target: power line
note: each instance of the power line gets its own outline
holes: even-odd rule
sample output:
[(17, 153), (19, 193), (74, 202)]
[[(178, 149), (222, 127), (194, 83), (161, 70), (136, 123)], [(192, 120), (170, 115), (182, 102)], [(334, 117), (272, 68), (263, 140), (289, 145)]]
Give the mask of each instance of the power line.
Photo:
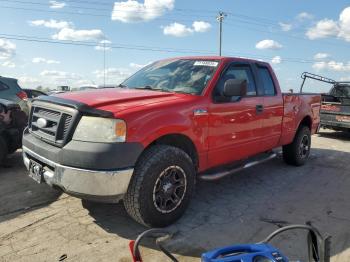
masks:
[[(22, 35), (10, 34), (1, 34), (0, 32), (0, 36), (11, 38), (11, 37), (16, 38), (27, 38), (37, 40), (49, 41), (54, 42), (58, 42), (64, 44), (68, 44), (85, 45), (92, 46), (101, 45), (101, 42), (95, 41), (89, 41), (67, 40), (60, 40), (56, 41), (53, 39), (35, 36)], [(186, 52), (191, 52), (210, 53), (214, 53), (214, 51), (210, 50), (198, 49), (182, 48), (162, 47), (156, 46), (134, 45), (120, 43), (116, 43), (114, 44), (117, 48), (122, 47), (127, 47), (127, 48), (131, 46), (137, 48), (161, 49), (165, 49), (173, 51)], [(113, 45), (111, 44), (107, 44), (106, 47), (113, 47)]]
[[(0, 38), (11, 40), (15, 40), (22, 41), (44, 43), (55, 44), (68, 45), (79, 46), (94, 47), (102, 44), (99, 42), (92, 42), (70, 41), (60, 41), (51, 39), (19, 35), (14, 35), (0, 34)], [(208, 55), (210, 53), (199, 50), (174, 49), (170, 48), (152, 47), (143, 46), (117, 45), (105, 45), (106, 48), (117, 49), (135, 50), (142, 51), (164, 52), (171, 53), (188, 53), (192, 54), (195, 53), (204, 55), (204, 54)], [(266, 60), (270, 60), (273, 58), (268, 56), (264, 56), (248, 53), (230, 53), (229, 51), (230, 55), (239, 57), (246, 56), (252, 58)], [(282, 60), (285, 62), (301, 63), (306, 64), (314, 63), (314, 60), (309, 60), (298, 58), (283, 58)], [(214, 52), (211, 50), (211, 54)]]
[[(77, 12), (49, 10), (40, 9), (32, 8), (19, 7), (7, 6), (0, 6), (0, 8), (11, 9), (18, 10), (35, 12), (46, 13), (52, 13), (62, 15), (67, 15), (65, 14), (72, 15), (85, 16), (106, 18), (110, 18), (111, 16), (112, 15), (102, 14), (93, 13)], [(167, 17), (169, 18), (156, 18), (157, 21), (161, 21), (180, 22), (188, 22), (192, 23), (194, 19), (186, 19), (188, 20), (175, 18)]]
[[(0, 38), (11, 40), (27, 41), (32, 42), (48, 43), (66, 45), (85, 46), (92, 47), (99, 46), (102, 44), (99, 42), (92, 42), (70, 41), (66, 41), (35, 37), (30, 36), (16, 35), (0, 34)], [(126, 49), (130, 50), (151, 51), (163, 52), (176, 53), (188, 53), (209, 54), (214, 53), (210, 51), (200, 50), (183, 49), (171, 48), (153, 47), (145, 46), (126, 45), (120, 44), (121, 45), (112, 44), (105, 46), (112, 49)]]
[[(104, 17), (110, 17), (110, 15), (97, 14), (89, 13), (70, 12), (64, 11), (48, 10), (29, 8), (20, 7), (6, 6), (0, 6), (0, 8), (13, 9), (15, 10), (30, 11), (46, 13), (64, 14), (75, 15), (83, 16)], [(302, 40), (308, 40), (303, 37), (293, 36), (295, 35), (290, 35), (278, 32), (271, 32), (271, 31), (255, 29), (247, 27), (244, 27), (244, 28), (258, 32), (280, 35), (282, 37), (292, 38)], [(157, 18), (157, 21), (166, 21), (189, 22), (193, 22), (193, 19), (189, 20), (180, 19), (182, 20), (180, 20), (176, 18), (169, 18), (169, 15), (168, 18)], [(255, 22), (251, 22), (242, 20), (237, 20), (237, 18), (231, 18), (231, 17), (228, 19), (236, 19), (235, 22), (243, 24), (260, 25), (260, 24)], [(318, 43), (321, 43), (334, 45), (334, 42), (324, 41)], [(235, 27), (238, 25), (234, 25), (229, 23), (225, 23), (225, 24), (235, 26)], [(262, 24), (261, 25), (266, 27), (266, 25)]]
[[(144, 10), (133, 10), (132, 13), (136, 13), (143, 14), (147, 13), (149, 11), (167, 11), (176, 12), (180, 13), (175, 15), (186, 16), (192, 16), (194, 15), (190, 13), (192, 12), (198, 12), (202, 13), (205, 12), (209, 12), (204, 10), (184, 9), (175, 8), (177, 9), (154, 8), (148, 8)], [(115, 12), (121, 11), (119, 12), (124, 12), (124, 10), (122, 9), (111, 8), (114, 4), (109, 4), (110, 8), (99, 8), (94, 7), (78, 6), (74, 6), (70, 5), (65, 7), (66, 8), (85, 10), (101, 11), (110, 12), (113, 10)], [(46, 3), (36, 2), (31, 1), (13, 0), (0, 0), (0, 2), (14, 3), (18, 3), (30, 5), (41, 6), (49, 8), (50, 4)], [(61, 10), (51, 10), (49, 11), (54, 11), (56, 13), (67, 13), (67, 11)], [(203, 15), (199, 15), (201, 16), (196, 15), (196, 17), (211, 18), (214, 16)], [(3, 6), (6, 8), (12, 8), (16, 9), (19, 7), (7, 6)], [(47, 10), (39, 9), (35, 9), (36, 11), (43, 10), (41, 11), (45, 11)], [(96, 15), (94, 14), (89, 14), (85, 13), (83, 14), (90, 15)], [(30, 8), (26, 8), (26, 10), (28, 9)]]
[[(245, 24), (256, 26), (262, 26), (266, 27), (266, 25), (276, 26), (273, 20), (259, 17), (255, 18), (245, 15), (229, 12), (227, 13), (232, 15), (228, 17), (229, 22), (234, 20), (235, 24), (225, 22), (228, 28), (237, 28), (237, 23)], [(18, 10), (31, 11), (46, 12), (61, 14), (68, 14), (88, 16), (107, 17), (106, 15), (100, 14), (86, 13), (72, 12), (51, 10), (47, 10), (30, 8), (7, 6), (0, 6), (0, 7), (5, 8)], [(170, 50), (164, 51), (162, 47), (155, 47), (135, 46), (131, 47), (134, 48), (138, 48), (142, 51), (145, 47), (146, 50), (153, 49), (156, 51), (160, 50), (165, 52), (170, 51), (170, 52), (187, 53), (202, 53), (211, 54), (214, 52), (210, 50), (177, 49), (171, 48)], [(278, 35), (284, 37), (307, 41), (311, 41), (303, 37), (292, 35), (285, 34), (281, 32), (275, 32), (266, 30), (262, 30), (245, 26), (244, 28), (252, 31), (271, 34)], [(177, 8), (176, 10), (180, 12), (214, 12), (216, 11), (210, 10), (182, 9)], [(181, 21), (179, 22), (188, 21), (193, 22), (193, 20), (180, 20), (176, 18), (170, 19), (168, 15), (167, 18), (157, 18), (157, 20), (162, 21)], [(66, 2), (88, 3), (93, 4), (106, 4), (108, 3), (102, 2), (79, 1), (77, 0), (70, 0)], [(40, 3), (29, 1), (14, 0), (10, 2), (20, 2), (33, 3), (40, 4)], [(118, 45), (113, 48), (127, 48), (131, 45)], [(331, 42), (323, 40), (321, 43), (334, 45), (334, 42)], [(49, 41), (53, 41), (50, 39), (42, 39), (39, 41)], [(93, 46), (99, 44), (95, 42), (90, 44)], [(83, 41), (82, 45), (86, 45), (88, 43)], [(63, 44), (61, 41), (57, 44)], [(64, 44), (73, 44), (65, 42)], [(213, 16), (205, 16), (210, 18)], [(336, 44), (341, 45), (341, 42)], [(303, 58), (301, 62), (305, 61)], [(7, 0), (1, 0), (4, 1), (9, 1)], [(17, 36), (11, 36), (14, 37), (19, 37)]]

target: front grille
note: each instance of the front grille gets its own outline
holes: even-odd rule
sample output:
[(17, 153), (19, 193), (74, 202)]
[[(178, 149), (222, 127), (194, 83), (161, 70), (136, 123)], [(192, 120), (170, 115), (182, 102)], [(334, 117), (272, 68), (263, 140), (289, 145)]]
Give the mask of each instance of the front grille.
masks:
[(29, 125), (29, 129), (31, 133), (54, 145), (62, 147), (68, 142), (71, 137), (73, 131), (74, 123), (74, 119), (77, 114), (74, 109), (59, 106), (51, 105), (41, 105), (33, 104), (31, 112), (31, 117)]

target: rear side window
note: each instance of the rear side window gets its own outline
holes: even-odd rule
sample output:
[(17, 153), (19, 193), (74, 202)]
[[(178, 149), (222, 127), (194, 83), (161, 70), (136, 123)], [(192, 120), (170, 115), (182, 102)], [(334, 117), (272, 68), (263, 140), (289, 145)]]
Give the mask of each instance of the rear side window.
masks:
[(10, 88), (7, 86), (7, 85), (0, 81), (0, 91), (6, 90)]
[(260, 67), (259, 65), (258, 70), (258, 72), (261, 80), (263, 84), (264, 90), (264, 94), (267, 96), (274, 96), (276, 93), (274, 83), (271, 75), (267, 67)]

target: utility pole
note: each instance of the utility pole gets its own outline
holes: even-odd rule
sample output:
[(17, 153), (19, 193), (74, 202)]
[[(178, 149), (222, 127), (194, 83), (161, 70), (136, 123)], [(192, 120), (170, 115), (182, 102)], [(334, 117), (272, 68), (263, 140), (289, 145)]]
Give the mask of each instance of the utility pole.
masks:
[(103, 83), (104, 87), (103, 85), (104, 89), (106, 86), (106, 41), (104, 38), (103, 43), (103, 54), (104, 60), (103, 58), (104, 67), (103, 72), (104, 84)]
[(218, 16), (217, 17), (217, 21), (219, 21), (219, 56), (221, 56), (222, 52), (222, 23), (224, 19), (227, 15), (226, 13), (220, 11)]

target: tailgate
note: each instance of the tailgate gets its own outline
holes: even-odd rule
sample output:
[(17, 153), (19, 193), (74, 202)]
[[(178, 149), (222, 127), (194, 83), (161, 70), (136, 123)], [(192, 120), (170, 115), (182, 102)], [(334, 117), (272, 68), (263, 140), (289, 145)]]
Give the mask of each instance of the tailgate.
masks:
[(337, 127), (341, 127), (350, 128), (350, 105), (342, 105), (339, 103), (324, 102), (326, 103), (322, 103), (321, 112), (321, 124), (324, 125)]
[(311, 129), (312, 133), (315, 133), (317, 129), (320, 122), (321, 95), (315, 94), (293, 94), (287, 93), (289, 94), (283, 94), (284, 110), (284, 115), (282, 127), (283, 132), (290, 132), (295, 133), (298, 127), (300, 122), (308, 115), (311, 119), (312, 124)]

